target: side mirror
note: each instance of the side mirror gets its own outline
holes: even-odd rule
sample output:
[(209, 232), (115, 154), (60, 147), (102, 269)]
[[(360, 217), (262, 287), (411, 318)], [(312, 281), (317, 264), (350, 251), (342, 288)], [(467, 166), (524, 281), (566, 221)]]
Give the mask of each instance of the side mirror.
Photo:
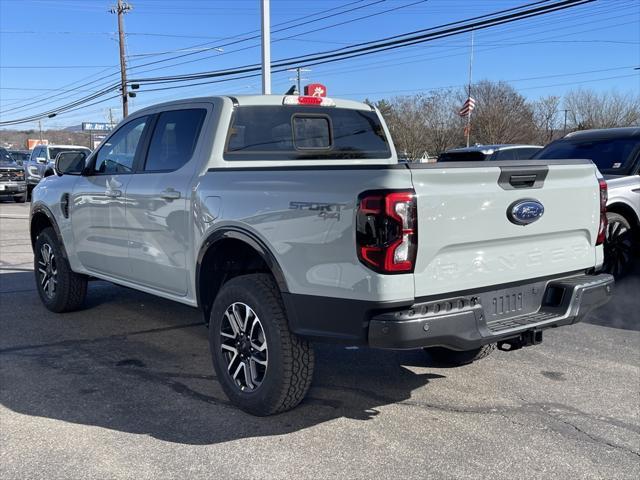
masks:
[(47, 163), (47, 159), (44, 157), (37, 157), (36, 159), (37, 163), (41, 164), (45, 164)]
[(85, 152), (79, 151), (66, 151), (58, 154), (55, 161), (55, 170), (58, 175), (81, 175), (85, 167), (87, 155)]

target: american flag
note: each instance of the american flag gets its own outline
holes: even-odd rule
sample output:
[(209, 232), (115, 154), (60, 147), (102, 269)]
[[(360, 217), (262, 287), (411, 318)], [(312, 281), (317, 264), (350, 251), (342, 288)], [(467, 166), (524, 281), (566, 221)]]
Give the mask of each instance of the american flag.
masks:
[(459, 115), (463, 117), (469, 116), (471, 112), (475, 107), (476, 100), (469, 96), (465, 102), (459, 112)]

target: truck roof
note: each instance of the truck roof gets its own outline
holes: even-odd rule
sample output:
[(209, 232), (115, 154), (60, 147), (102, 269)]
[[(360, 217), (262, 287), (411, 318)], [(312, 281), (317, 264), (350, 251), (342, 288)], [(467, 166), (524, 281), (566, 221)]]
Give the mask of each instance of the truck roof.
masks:
[(477, 145), (468, 147), (456, 148), (448, 150), (446, 153), (455, 152), (481, 152), (487, 154), (493, 153), (494, 151), (511, 149), (516, 148), (544, 148), (541, 146), (536, 145), (520, 144), (492, 144), (490, 145)]
[(72, 148), (89, 149), (89, 147), (77, 145), (57, 144), (48, 144), (46, 145), (41, 144), (35, 146), (42, 146), (50, 148)]
[[(227, 95), (198, 97), (179, 99), (167, 102), (158, 103), (135, 112), (135, 114), (160, 107), (166, 107), (185, 103), (196, 102), (211, 102), (217, 99), (226, 99), (231, 101), (238, 105), (245, 106), (283, 106), (285, 97), (297, 97), (297, 95), (288, 96), (286, 95)], [(351, 100), (328, 97), (334, 102), (336, 107), (343, 108), (370, 111), (374, 109), (371, 105), (361, 102)]]

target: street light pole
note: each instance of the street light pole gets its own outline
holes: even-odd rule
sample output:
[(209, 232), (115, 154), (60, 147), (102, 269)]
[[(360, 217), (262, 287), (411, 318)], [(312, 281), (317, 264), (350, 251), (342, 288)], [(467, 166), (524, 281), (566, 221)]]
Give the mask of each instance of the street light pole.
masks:
[(262, 93), (266, 95), (271, 93), (271, 64), (270, 37), (270, 0), (261, 0), (261, 17), (262, 39)]

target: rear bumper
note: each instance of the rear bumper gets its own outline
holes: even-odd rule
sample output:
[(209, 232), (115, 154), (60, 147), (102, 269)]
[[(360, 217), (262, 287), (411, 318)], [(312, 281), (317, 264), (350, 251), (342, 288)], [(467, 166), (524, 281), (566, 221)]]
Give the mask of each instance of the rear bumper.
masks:
[[(526, 332), (534, 332), (579, 322), (592, 310), (607, 303), (611, 297), (614, 280), (610, 274), (583, 275), (549, 281), (540, 292), (541, 301), (537, 309), (524, 313), (518, 310), (518, 296), (523, 290), (522, 286), (513, 289), (513, 293), (506, 289), (491, 292), (487, 295), (460, 297), (413, 305), (410, 309), (378, 315), (369, 322), (368, 343), (372, 347), (396, 349), (406, 349), (437, 346), (441, 346), (457, 350), (470, 350), (483, 345), (520, 337)], [(489, 305), (483, 305), (482, 299), (491, 297), (512, 303), (508, 308), (497, 306), (494, 301)], [(540, 289), (536, 284), (531, 284), (531, 289)]]
[(408, 301), (388, 303), (282, 293), (291, 331), (310, 340), (393, 349), (411, 349), (436, 346), (441, 346), (457, 350), (470, 350), (483, 345), (520, 337), (525, 333), (538, 332), (544, 329), (572, 324), (582, 320), (591, 310), (607, 303), (612, 293), (613, 277), (607, 274), (591, 275), (574, 274), (570, 276), (563, 276), (495, 287), (477, 292), (467, 292), (414, 302)]

